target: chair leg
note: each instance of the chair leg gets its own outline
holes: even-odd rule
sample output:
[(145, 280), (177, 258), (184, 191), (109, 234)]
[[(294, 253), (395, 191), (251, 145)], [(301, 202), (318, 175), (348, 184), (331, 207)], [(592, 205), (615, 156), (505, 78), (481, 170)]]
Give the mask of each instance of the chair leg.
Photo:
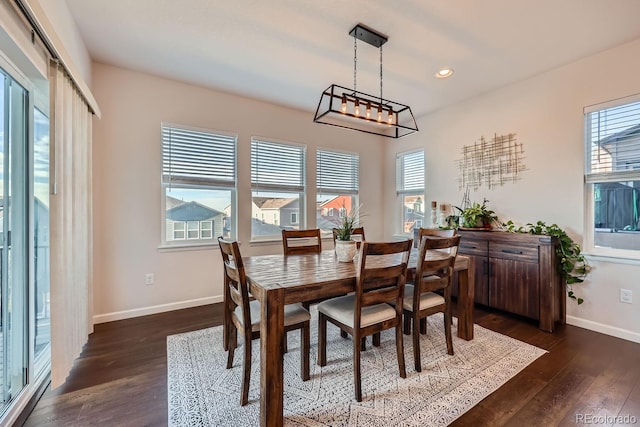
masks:
[(358, 402), (362, 402), (361, 377), (361, 357), (360, 353), (362, 349), (358, 348), (362, 341), (359, 337), (359, 333), (354, 333), (353, 346), (354, 385), (355, 397)]
[(227, 339), (228, 357), (227, 362), (226, 369), (230, 369), (232, 367), (233, 363), (235, 349), (237, 346), (237, 338), (236, 327), (232, 323), (229, 327), (227, 334)]
[(326, 317), (323, 313), (319, 312), (318, 317), (318, 349), (317, 364), (320, 366), (326, 366), (326, 333), (327, 321)]
[(398, 364), (401, 378), (406, 378), (406, 371), (404, 355), (403, 334), (400, 318), (395, 328), (396, 334), (396, 343)]
[(305, 309), (305, 310), (309, 311), (310, 307), (310, 303), (308, 302), (302, 302), (303, 309), (304, 307)]
[(342, 338), (346, 338), (348, 337), (348, 333), (345, 331), (341, 329), (340, 332), (340, 334)]
[(381, 336), (380, 332), (378, 332), (373, 334), (372, 343), (372, 345), (376, 347), (380, 347), (380, 336)]
[(411, 331), (411, 321), (410, 312), (405, 312), (403, 317), (404, 329), (404, 333), (405, 335), (409, 335)]
[(362, 351), (366, 351), (366, 337), (362, 337), (360, 340), (360, 350)]
[(419, 321), (416, 315), (413, 318), (414, 327), (412, 336), (413, 342), (414, 363), (416, 372), (421, 372), (421, 365), (420, 346), (419, 344), (420, 340), (420, 336), (417, 324)]
[(285, 331), (283, 335), (283, 354), (288, 352), (288, 347), (287, 332)]
[(447, 352), (450, 356), (454, 354), (452, 340), (452, 317), (450, 305), (446, 307), (444, 317), (446, 342), (447, 346)]
[(420, 333), (424, 335), (427, 334), (427, 318), (425, 317), (420, 319)]
[(301, 376), (303, 381), (309, 380), (310, 376), (309, 358), (310, 352), (310, 323), (308, 320), (300, 330), (301, 338), (301, 350), (300, 354), (301, 360)]
[(248, 397), (250, 381), (251, 365), (252, 341), (251, 337), (250, 332), (245, 335), (244, 351), (243, 374), (242, 383), (241, 406), (245, 406), (248, 401)]

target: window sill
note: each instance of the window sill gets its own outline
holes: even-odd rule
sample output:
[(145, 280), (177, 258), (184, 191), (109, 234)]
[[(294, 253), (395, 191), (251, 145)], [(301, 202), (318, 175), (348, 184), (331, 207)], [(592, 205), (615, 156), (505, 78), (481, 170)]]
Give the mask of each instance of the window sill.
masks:
[(218, 247), (217, 242), (208, 242), (206, 243), (182, 244), (163, 244), (157, 247), (159, 252), (189, 251), (195, 251), (208, 250), (213, 249)]
[(640, 253), (636, 255), (626, 254), (598, 253), (600, 252), (584, 252), (582, 253), (589, 262), (597, 261), (598, 262), (603, 262), (621, 264), (635, 265), (640, 266)]

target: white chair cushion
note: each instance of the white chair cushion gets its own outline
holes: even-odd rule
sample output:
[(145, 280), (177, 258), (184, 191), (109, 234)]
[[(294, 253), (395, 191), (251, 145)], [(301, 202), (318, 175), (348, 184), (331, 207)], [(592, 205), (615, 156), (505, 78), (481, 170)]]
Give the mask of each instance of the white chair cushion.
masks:
[[(310, 313), (299, 304), (287, 304), (284, 308), (284, 327), (310, 320)], [(250, 312), (252, 323), (252, 330), (257, 332), (260, 328), (260, 317), (261, 311), (260, 302), (256, 300), (250, 302)], [(238, 305), (234, 311), (237, 317), (243, 322), (242, 313), (242, 309)]]
[[(436, 293), (432, 292), (426, 292), (420, 295), (419, 310), (423, 310), (432, 307), (445, 303), (445, 299), (440, 295)], [(413, 312), (413, 299), (414, 285), (405, 285), (405, 294), (404, 298), (403, 307), (406, 310)]]
[[(334, 319), (343, 324), (353, 328), (354, 324), (355, 294), (330, 299), (322, 302), (317, 306), (318, 311)], [(388, 304), (378, 304), (373, 306), (363, 307), (361, 314), (361, 327), (365, 327), (371, 325), (395, 318), (396, 314), (395, 309)]]

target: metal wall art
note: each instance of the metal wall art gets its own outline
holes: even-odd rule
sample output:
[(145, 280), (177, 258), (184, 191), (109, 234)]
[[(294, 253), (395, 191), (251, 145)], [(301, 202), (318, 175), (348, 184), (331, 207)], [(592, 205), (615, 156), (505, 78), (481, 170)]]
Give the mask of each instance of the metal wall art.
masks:
[(521, 178), (521, 174), (526, 168), (523, 162), (524, 156), (523, 144), (517, 142), (516, 134), (510, 133), (506, 135), (494, 135), (493, 139), (486, 140), (483, 136), (472, 145), (465, 145), (462, 150), (462, 158), (456, 161), (460, 172), (458, 183), (459, 189), (471, 189), (476, 190), (484, 184), (490, 189), (503, 185), (507, 182), (514, 182)]

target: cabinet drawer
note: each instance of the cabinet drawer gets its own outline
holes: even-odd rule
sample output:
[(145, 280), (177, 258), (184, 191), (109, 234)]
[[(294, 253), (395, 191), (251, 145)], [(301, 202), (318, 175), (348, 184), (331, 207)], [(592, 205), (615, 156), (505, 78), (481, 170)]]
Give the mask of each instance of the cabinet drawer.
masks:
[(472, 255), (487, 256), (488, 246), (488, 241), (484, 240), (469, 239), (465, 237), (461, 239), (459, 246), (459, 253), (465, 255)]
[(538, 246), (523, 246), (505, 243), (491, 242), (489, 249), (489, 256), (493, 258), (509, 259), (537, 263), (539, 259), (539, 255)]

